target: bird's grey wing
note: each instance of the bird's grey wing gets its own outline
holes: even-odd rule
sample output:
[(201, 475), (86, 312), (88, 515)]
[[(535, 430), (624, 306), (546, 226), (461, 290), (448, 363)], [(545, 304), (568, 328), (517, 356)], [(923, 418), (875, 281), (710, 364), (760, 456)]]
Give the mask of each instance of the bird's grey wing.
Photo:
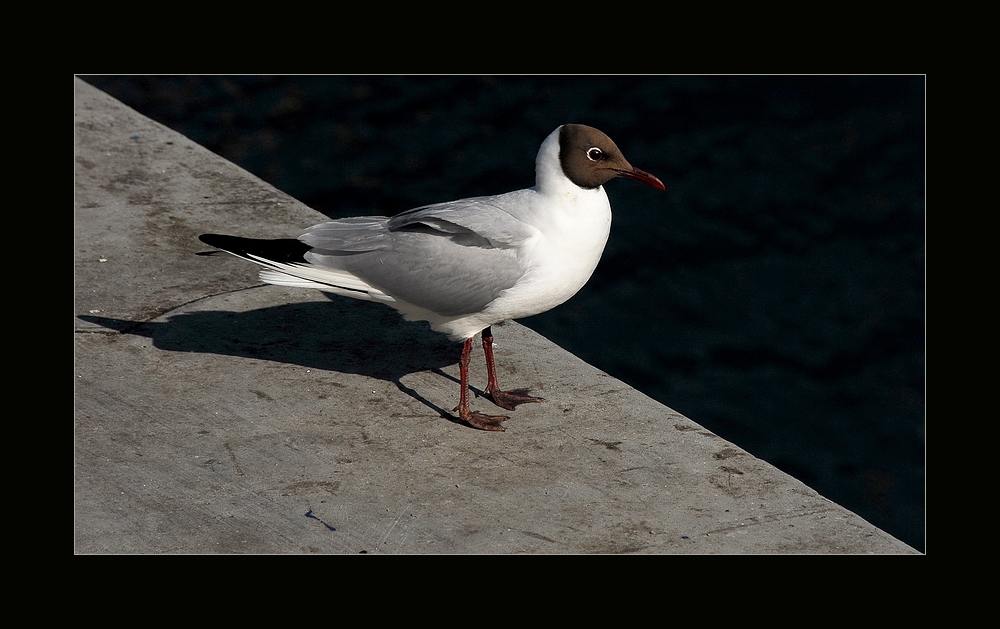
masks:
[(350, 217), (318, 224), (309, 228), (299, 237), (300, 241), (313, 248), (315, 252), (328, 255), (346, 255), (379, 249), (388, 245), (389, 232), (387, 228), (388, 218), (374, 216), (372, 217)]
[(303, 256), (310, 264), (326, 269), (344, 271), (397, 300), (401, 300), (442, 316), (455, 316), (479, 312), (522, 277), (525, 270), (512, 251), (502, 245), (498, 247), (468, 227), (426, 214), (418, 220), (397, 222), (396, 230), (391, 229), (392, 220), (381, 217), (361, 217), (327, 222), (310, 227), (299, 239), (313, 248)]
[(528, 195), (529, 190), (502, 195), (478, 197), (420, 207), (405, 211), (389, 219), (387, 226), (390, 231), (412, 230), (421, 226), (455, 237), (464, 236), (469, 243), (474, 243), (477, 237), (485, 241), (479, 244), (497, 247), (517, 246), (535, 235), (536, 229), (515, 217), (507, 208), (517, 207), (519, 203), (527, 203), (527, 199), (519, 197)]
[(341, 258), (347, 270), (395, 298), (428, 310), (442, 316), (455, 316), (480, 312), (505, 290), (512, 287), (524, 275), (525, 269), (511, 250), (462, 244), (441, 233), (401, 231), (392, 233), (391, 246), (378, 250)]

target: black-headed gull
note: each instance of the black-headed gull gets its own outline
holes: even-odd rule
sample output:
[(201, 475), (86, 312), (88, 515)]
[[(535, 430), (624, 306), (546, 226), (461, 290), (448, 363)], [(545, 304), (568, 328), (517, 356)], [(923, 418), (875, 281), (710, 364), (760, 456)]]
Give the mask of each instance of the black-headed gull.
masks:
[(461, 419), (475, 428), (502, 431), (507, 416), (492, 416), (469, 410), (468, 367), (474, 335), (481, 332), (488, 371), (487, 397), (508, 411), (523, 403), (543, 401), (522, 389), (502, 391), (498, 385), (492, 348), (491, 325), (544, 312), (568, 300), (588, 281), (599, 261), (611, 230), (611, 209), (603, 184), (616, 177), (629, 177), (662, 190), (666, 188), (658, 178), (629, 164), (613, 141), (601, 131), (586, 125), (568, 124), (558, 127), (542, 143), (536, 158), (536, 186), (499, 195), (470, 198), (415, 208), (390, 217), (353, 217), (321, 223), (306, 230), (298, 239), (262, 240), (211, 234), (199, 236), (203, 242), (266, 267), (259, 273), (262, 281), (273, 284), (311, 288), (355, 298), (385, 303), (399, 310), (407, 320), (427, 320), (433, 329), (463, 343), (460, 360), (461, 395), (457, 410)]

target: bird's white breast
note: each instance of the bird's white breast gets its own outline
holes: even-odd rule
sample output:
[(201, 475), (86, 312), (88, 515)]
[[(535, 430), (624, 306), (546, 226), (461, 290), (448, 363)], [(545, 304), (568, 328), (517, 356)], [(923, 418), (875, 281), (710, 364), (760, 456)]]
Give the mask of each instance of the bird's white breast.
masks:
[(520, 318), (544, 312), (564, 302), (577, 293), (590, 278), (600, 259), (610, 232), (611, 218), (610, 205), (603, 186), (589, 191), (571, 185), (558, 191), (556, 195), (535, 193), (521, 219), (537, 229), (535, 235), (519, 246), (516, 253), (526, 267), (525, 275), (516, 285), (505, 291), (486, 309), (492, 313), (505, 314), (504, 318)]

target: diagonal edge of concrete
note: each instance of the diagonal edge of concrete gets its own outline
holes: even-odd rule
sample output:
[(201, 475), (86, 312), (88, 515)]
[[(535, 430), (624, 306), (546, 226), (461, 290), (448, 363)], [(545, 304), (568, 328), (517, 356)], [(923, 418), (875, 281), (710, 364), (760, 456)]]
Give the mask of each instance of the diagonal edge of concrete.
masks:
[[(212, 153), (75, 78), (75, 312), (75, 551), (81, 553), (912, 553), (916, 551), (770, 465), (575, 357), (524, 327), (511, 323), (495, 330), (501, 382), (533, 388), (546, 402), (517, 409), (503, 434), (466, 429), (450, 412), (457, 400), (457, 347), (420, 324), (405, 323), (388, 308), (302, 290), (260, 285), (253, 267), (227, 255), (208, 255), (196, 235), (207, 232), (290, 238), (323, 216)], [(473, 372), (474, 384), (486, 380), (480, 359)]]

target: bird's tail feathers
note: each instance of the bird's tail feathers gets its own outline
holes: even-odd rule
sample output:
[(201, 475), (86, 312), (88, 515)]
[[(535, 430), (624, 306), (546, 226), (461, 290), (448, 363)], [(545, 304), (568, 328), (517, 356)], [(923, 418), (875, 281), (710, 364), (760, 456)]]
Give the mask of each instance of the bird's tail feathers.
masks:
[(259, 274), (260, 280), (272, 284), (286, 286), (317, 289), (359, 299), (394, 303), (394, 298), (367, 283), (348, 271), (310, 263), (305, 257), (311, 246), (296, 240), (263, 240), (212, 234), (206, 234), (199, 237), (203, 242), (233, 255), (265, 267)]
[(275, 262), (249, 253), (248, 259), (265, 267), (259, 274), (261, 281), (277, 285), (318, 289), (354, 298), (386, 302), (394, 302), (393, 298), (347, 271), (320, 267), (308, 264)]

